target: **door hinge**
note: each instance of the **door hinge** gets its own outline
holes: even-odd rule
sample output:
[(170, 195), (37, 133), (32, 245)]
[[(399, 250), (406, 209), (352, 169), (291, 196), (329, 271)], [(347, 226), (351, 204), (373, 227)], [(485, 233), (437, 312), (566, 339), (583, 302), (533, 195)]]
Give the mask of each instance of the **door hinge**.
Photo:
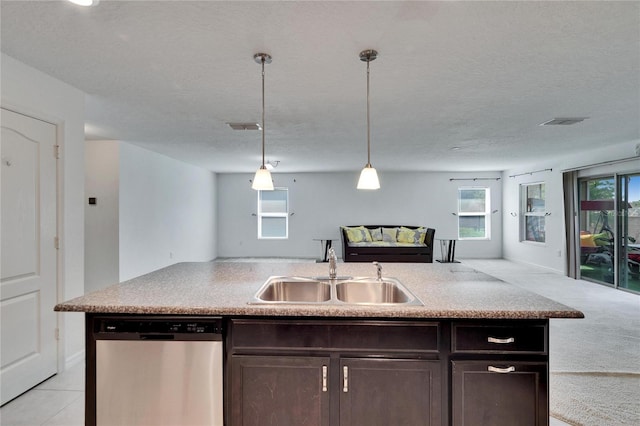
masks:
[(56, 145), (58, 144), (54, 145), (54, 155), (55, 159), (59, 159), (60, 157), (60, 145)]
[(59, 328), (55, 328), (54, 334), (55, 338), (55, 340), (59, 340), (60, 336), (60, 332)]
[(59, 249), (60, 248), (59, 237), (55, 236), (57, 237), (54, 237), (54, 245), (55, 249)]

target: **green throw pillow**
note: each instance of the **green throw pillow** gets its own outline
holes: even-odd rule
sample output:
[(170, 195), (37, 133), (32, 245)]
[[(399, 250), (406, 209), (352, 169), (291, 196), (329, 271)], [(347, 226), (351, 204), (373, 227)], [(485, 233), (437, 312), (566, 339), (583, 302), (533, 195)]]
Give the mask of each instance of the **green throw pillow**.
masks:
[(401, 243), (424, 244), (426, 235), (426, 228), (422, 227), (416, 229), (412, 229), (404, 227), (401, 227), (398, 232), (397, 241)]
[(371, 242), (372, 238), (370, 233), (368, 229), (363, 226), (357, 227), (344, 227), (347, 234), (347, 238), (349, 242), (353, 243), (364, 242)]
[(382, 231), (382, 241), (387, 242), (393, 243), (397, 242), (397, 235), (398, 229), (394, 227), (395, 228), (384, 228), (383, 226)]

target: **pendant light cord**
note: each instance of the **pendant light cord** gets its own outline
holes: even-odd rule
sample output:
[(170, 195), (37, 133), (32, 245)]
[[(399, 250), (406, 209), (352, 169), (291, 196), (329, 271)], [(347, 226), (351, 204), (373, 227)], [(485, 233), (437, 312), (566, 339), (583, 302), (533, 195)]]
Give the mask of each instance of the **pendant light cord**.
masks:
[(370, 73), (369, 69), (370, 59), (368, 59), (367, 62), (367, 152), (368, 156), (367, 167), (371, 167), (370, 154), (370, 103), (369, 99), (370, 87), (369, 79), (370, 79), (369, 75)]
[(264, 69), (265, 65), (265, 58), (263, 55), (261, 59), (262, 71), (262, 167), (260, 168), (265, 169), (265, 73)]

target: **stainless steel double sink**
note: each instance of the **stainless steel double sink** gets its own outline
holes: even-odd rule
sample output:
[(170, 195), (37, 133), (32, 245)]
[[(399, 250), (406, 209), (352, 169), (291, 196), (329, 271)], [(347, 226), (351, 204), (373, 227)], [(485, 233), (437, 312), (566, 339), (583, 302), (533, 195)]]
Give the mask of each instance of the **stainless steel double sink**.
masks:
[(325, 277), (295, 277), (275, 276), (269, 278), (260, 288), (249, 303), (254, 304), (315, 304), (322, 305), (335, 304), (394, 305), (423, 305), (421, 301), (409, 290), (395, 278), (347, 277), (340, 277), (332, 279)]

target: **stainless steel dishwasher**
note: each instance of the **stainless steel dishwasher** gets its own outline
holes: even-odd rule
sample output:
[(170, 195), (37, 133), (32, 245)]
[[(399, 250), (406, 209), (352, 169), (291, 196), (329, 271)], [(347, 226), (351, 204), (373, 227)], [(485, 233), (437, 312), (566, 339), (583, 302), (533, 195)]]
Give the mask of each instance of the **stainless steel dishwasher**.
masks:
[(222, 322), (221, 318), (191, 317), (187, 318), (139, 317), (100, 318), (95, 325), (94, 336), (96, 343), (96, 425), (150, 426), (201, 425), (223, 426), (223, 357)]

